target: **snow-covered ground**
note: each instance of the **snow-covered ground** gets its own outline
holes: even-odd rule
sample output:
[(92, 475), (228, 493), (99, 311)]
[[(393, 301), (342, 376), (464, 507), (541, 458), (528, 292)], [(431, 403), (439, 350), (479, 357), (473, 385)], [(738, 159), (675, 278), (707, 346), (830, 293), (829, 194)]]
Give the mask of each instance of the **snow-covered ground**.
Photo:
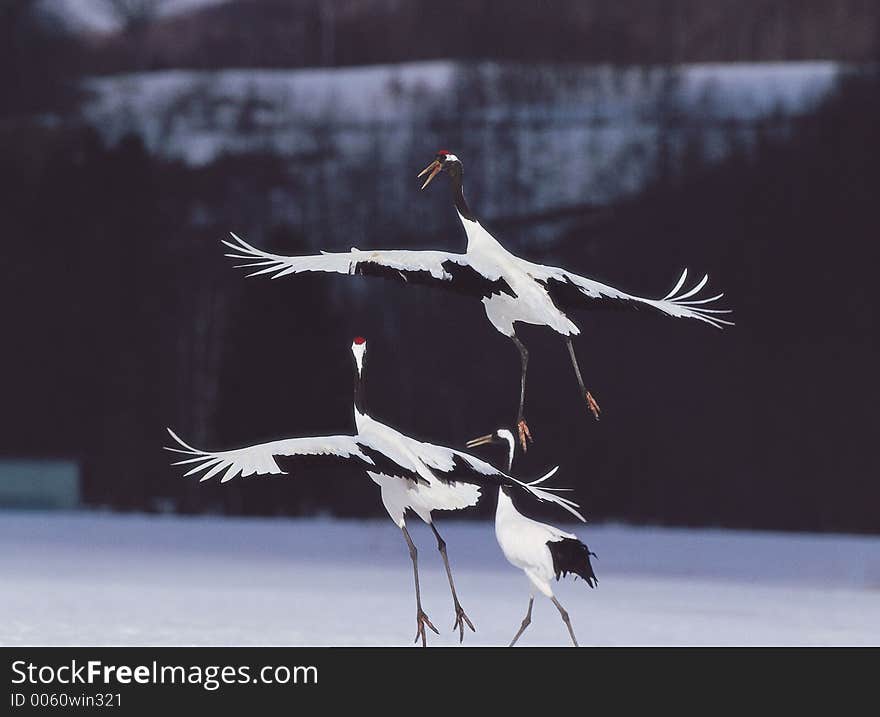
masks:
[[(0, 513), (0, 615), (0, 645), (408, 645), (415, 633), (411, 563), (400, 533), (388, 520), (362, 521), (154, 517), (87, 513), (7, 513)], [(569, 611), (582, 645), (880, 645), (880, 538), (644, 528), (607, 525), (575, 528), (599, 557), (594, 564), (601, 583), (595, 591), (569, 579), (558, 583), (557, 595)], [(505, 562), (497, 547), (491, 523), (438, 522), (446, 540), (462, 603), (478, 629), (465, 637), (467, 645), (503, 645), (512, 637), (527, 607), (528, 586), (524, 577)], [(419, 523), (411, 530), (419, 548), (425, 610), (441, 631), (429, 644), (453, 645), (451, 602), (442, 565), (430, 532)], [(568, 637), (554, 607), (540, 598), (522, 645), (565, 645)]]

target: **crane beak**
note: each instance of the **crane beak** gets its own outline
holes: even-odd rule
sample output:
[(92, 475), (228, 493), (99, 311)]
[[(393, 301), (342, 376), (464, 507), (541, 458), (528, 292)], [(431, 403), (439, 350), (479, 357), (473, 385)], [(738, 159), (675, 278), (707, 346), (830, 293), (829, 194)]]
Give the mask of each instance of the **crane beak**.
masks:
[(472, 448), (483, 445), (493, 443), (496, 438), (495, 434), (488, 434), (473, 439), (467, 442), (466, 445), (467, 448)]
[(421, 188), (423, 191), (433, 179), (442, 169), (442, 164), (436, 158), (431, 164), (419, 173), (418, 178), (420, 178), (430, 172), (430, 173)]

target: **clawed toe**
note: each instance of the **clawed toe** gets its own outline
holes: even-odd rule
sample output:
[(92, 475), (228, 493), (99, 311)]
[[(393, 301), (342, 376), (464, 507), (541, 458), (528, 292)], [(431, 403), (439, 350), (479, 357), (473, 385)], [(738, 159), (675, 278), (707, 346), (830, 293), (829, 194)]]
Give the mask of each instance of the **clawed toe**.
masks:
[(427, 616), (423, 611), (419, 610), (417, 614), (417, 632), (413, 643), (418, 643), (419, 638), (421, 638), (423, 647), (427, 647), (427, 642), (425, 628), (426, 624), (434, 633), (439, 635), (439, 632), (431, 622)]
[(470, 628), (472, 632), (476, 632), (472, 623), (460, 605), (456, 605), (456, 619), (452, 630), (458, 629), (460, 634), (460, 643), (463, 643), (464, 629), (465, 624)]

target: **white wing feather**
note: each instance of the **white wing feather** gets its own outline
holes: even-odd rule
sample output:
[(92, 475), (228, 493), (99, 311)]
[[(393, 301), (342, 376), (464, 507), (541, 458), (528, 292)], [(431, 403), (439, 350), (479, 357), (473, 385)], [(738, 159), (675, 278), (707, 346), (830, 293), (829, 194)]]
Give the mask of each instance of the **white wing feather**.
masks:
[(220, 482), (226, 482), (238, 476), (247, 477), (253, 475), (284, 474), (275, 460), (275, 456), (314, 455), (331, 455), (343, 458), (358, 458), (372, 466), (374, 461), (363, 453), (354, 437), (345, 435), (285, 439), (227, 451), (208, 452), (197, 449), (186, 443), (169, 428), (168, 432), (182, 448), (174, 448), (166, 447), (166, 450), (193, 456), (173, 463), (173, 465), (196, 464), (184, 475), (187, 476), (206, 471), (199, 479), (205, 481), (226, 470)]
[(661, 299), (649, 299), (629, 294), (597, 281), (557, 268), (527, 262), (527, 271), (534, 279), (542, 281), (552, 280), (574, 284), (587, 299), (605, 299), (625, 301), (649, 306), (671, 317), (695, 319), (721, 329), (725, 324), (731, 326), (735, 323), (718, 316), (731, 313), (729, 309), (706, 308), (702, 305), (713, 303), (722, 298), (723, 293), (705, 298), (689, 300), (705, 287), (709, 279), (707, 274), (694, 286), (683, 293), (679, 293), (686, 281), (688, 270), (685, 268), (671, 291)]
[[(426, 480), (469, 483), (487, 487), (495, 487), (502, 483), (516, 484), (537, 499), (558, 505), (586, 523), (582, 515), (577, 511), (578, 503), (554, 494), (565, 489), (541, 487), (537, 486), (554, 474), (557, 468), (531, 483), (519, 481), (473, 455), (447, 447), (419, 441), (401, 433), (383, 423), (378, 422), (366, 415), (360, 415), (358, 443), (381, 453), (399, 465), (415, 472)], [(456, 475), (456, 459), (467, 465), (474, 472), (469, 476)], [(485, 484), (479, 476), (486, 476)]]
[(263, 251), (251, 245), (231, 232), (234, 242), (222, 240), (223, 244), (234, 252), (224, 255), (245, 262), (236, 266), (240, 268), (256, 269), (247, 276), (270, 275), (273, 280), (293, 273), (310, 272), (325, 272), (347, 274), (354, 274), (358, 263), (373, 263), (396, 271), (427, 272), (434, 279), (451, 282), (452, 276), (444, 269), (443, 264), (450, 261), (465, 266), (469, 263), (464, 255), (438, 251), (389, 250), (377, 251), (363, 251), (353, 248), (350, 252), (300, 256), (284, 256)]
[(554, 475), (558, 471), (558, 466), (553, 468), (546, 474), (531, 482), (523, 482), (497, 469), (488, 463), (472, 455), (452, 449), (425, 443), (421, 443), (420, 458), (430, 467), (440, 470), (451, 471), (454, 465), (454, 457), (457, 456), (466, 462), (478, 473), (488, 476), (493, 476), (506, 479), (518, 485), (538, 500), (544, 502), (549, 502), (559, 506), (573, 515), (583, 522), (587, 521), (577, 510), (580, 506), (573, 501), (555, 494), (555, 492), (566, 491), (570, 489), (546, 487), (538, 488), (538, 484), (542, 483)]

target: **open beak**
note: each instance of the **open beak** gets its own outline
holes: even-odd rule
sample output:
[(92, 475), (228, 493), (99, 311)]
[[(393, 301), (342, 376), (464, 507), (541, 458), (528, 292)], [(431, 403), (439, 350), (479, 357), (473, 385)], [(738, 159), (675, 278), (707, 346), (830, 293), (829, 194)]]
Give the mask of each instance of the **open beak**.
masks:
[(418, 178), (420, 178), (426, 174), (429, 173), (427, 178), (421, 188), (423, 191), (432, 180), (440, 171), (442, 167), (441, 163), (435, 159), (431, 164), (419, 173)]
[(471, 440), (466, 443), (466, 448), (472, 448), (483, 445), (493, 443), (495, 439), (495, 434), (488, 434)]

